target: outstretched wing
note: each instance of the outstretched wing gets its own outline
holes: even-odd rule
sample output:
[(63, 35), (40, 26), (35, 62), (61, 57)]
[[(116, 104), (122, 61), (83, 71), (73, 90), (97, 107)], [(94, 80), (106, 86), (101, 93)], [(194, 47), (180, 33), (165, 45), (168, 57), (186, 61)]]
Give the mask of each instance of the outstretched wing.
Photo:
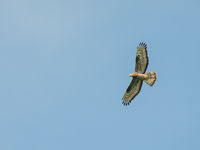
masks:
[(142, 44), (141, 42), (137, 48), (136, 58), (135, 71), (136, 72), (141, 73), (145, 73), (146, 70), (148, 65), (148, 61), (147, 48), (146, 44), (142, 42)]
[(141, 80), (137, 78), (133, 77), (133, 78), (123, 97), (122, 100), (123, 98), (123, 102), (121, 102), (125, 105), (129, 105), (131, 101), (132, 101), (135, 96), (137, 96), (138, 92), (139, 93), (142, 86), (143, 80)]

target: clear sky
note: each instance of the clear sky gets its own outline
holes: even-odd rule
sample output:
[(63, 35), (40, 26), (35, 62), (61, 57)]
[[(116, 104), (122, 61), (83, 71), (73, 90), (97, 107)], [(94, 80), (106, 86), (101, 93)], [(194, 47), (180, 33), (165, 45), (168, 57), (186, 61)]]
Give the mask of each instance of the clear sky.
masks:
[[(90, 0), (0, 0), (0, 150), (7, 150), (123, 150), (200, 150), (200, 86), (200, 57), (200, 1), (194, 0)], [(147, 42), (149, 58), (149, 66), (147, 71), (157, 71), (157, 81), (153, 87), (144, 84), (140, 93), (128, 107), (122, 105), (122, 97), (131, 80), (128, 75), (134, 71), (136, 48), (139, 42)]]

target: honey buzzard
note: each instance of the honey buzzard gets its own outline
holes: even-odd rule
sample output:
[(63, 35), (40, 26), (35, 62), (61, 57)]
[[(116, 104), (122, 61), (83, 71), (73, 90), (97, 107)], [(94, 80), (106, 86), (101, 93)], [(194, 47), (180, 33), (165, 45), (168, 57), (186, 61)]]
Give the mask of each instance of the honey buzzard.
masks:
[(122, 99), (123, 101), (122, 103), (125, 105), (129, 105), (131, 102), (137, 95), (140, 91), (144, 80), (148, 85), (153, 86), (156, 80), (156, 74), (155, 72), (151, 72), (145, 73), (146, 70), (148, 65), (147, 44), (146, 46), (146, 44), (142, 42), (142, 44), (141, 42), (137, 48), (136, 58), (135, 71), (135, 72), (131, 74), (128, 75), (133, 78), (125, 93)]

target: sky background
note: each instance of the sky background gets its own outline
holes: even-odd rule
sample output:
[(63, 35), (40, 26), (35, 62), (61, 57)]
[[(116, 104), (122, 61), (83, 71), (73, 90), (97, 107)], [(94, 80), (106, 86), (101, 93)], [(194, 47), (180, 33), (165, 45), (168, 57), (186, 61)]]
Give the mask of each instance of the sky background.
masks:
[[(199, 85), (200, 67), (199, 57), (200, 53), (200, 1), (195, 0), (87, 0), (0, 0), (0, 150), (120, 150), (124, 149), (129, 150), (200, 150), (200, 144), (200, 89)], [(140, 42), (146, 42), (148, 47), (149, 63), (147, 71), (157, 71), (157, 80), (153, 88), (144, 83), (140, 93), (129, 106), (122, 106), (122, 97), (131, 80), (128, 75), (134, 71), (136, 48)]]

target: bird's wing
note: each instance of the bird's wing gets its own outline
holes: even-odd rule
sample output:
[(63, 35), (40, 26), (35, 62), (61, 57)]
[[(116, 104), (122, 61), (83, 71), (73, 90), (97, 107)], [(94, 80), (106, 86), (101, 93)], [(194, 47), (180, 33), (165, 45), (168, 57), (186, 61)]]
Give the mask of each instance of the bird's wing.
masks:
[(129, 105), (130, 103), (134, 98), (139, 93), (142, 86), (143, 80), (141, 80), (137, 78), (133, 77), (131, 82), (124, 95), (122, 99), (123, 99), (123, 102), (121, 102), (125, 105)]
[(136, 61), (135, 68), (135, 72), (141, 73), (145, 73), (146, 70), (148, 65), (148, 58), (147, 51), (147, 47), (145, 43), (140, 43), (138, 47), (137, 46)]

